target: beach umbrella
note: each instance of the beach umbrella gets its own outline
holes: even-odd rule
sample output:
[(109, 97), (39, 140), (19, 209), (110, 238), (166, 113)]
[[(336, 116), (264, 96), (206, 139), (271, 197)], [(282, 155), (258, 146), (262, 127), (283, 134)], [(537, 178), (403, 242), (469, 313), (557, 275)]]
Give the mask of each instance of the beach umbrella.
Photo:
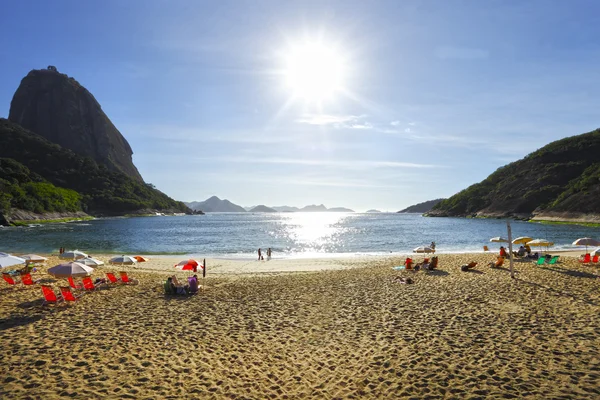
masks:
[(585, 246), (586, 248), (586, 254), (587, 252), (587, 247), (590, 246), (600, 246), (600, 241), (590, 238), (586, 237), (584, 238), (580, 238), (576, 240), (572, 243), (572, 245), (577, 246)]
[(70, 262), (57, 265), (48, 269), (47, 273), (55, 277), (60, 277), (64, 278), (73, 277), (81, 277), (88, 276), (93, 273), (94, 269), (81, 263), (77, 262)]
[(104, 265), (105, 264), (103, 261), (90, 257), (86, 257), (88, 258), (84, 258), (77, 261), (87, 266), (92, 266), (92, 267)]
[(176, 268), (180, 270), (193, 270), (198, 267), (199, 263), (196, 260), (190, 259), (186, 260), (184, 260), (178, 263), (175, 267)]
[(149, 258), (141, 256), (134, 256), (134, 258), (135, 258), (137, 262), (144, 262), (149, 261)]
[(533, 240), (533, 238), (525, 236), (523, 237), (519, 237), (513, 240), (512, 243), (513, 244), (527, 244)]
[(508, 240), (504, 238), (500, 237), (494, 237), (490, 239), (490, 242), (504, 243), (508, 243)]
[(60, 255), (59, 254), (59, 258), (66, 259), (72, 259), (74, 260), (88, 257), (88, 255), (78, 250), (74, 250), (72, 251), (67, 251)]
[(591, 255), (600, 255), (600, 248), (598, 248), (594, 250), (591, 252)]
[(412, 251), (415, 253), (434, 253), (434, 251), (431, 247), (425, 246), (421, 246), (416, 248)]
[(114, 264), (133, 264), (137, 263), (137, 261), (134, 257), (130, 256), (126, 256), (122, 256), (114, 257), (109, 260), (109, 263)]
[(25, 264), (26, 260), (23, 258), (15, 256), (5, 253), (0, 253), (0, 268), (3, 268), (12, 266), (16, 265)]
[(19, 256), (27, 261), (35, 263), (42, 263), (48, 260), (47, 258), (38, 255), (32, 254), (27, 254), (25, 255)]
[(528, 245), (532, 247), (546, 247), (546, 250), (548, 250), (548, 247), (552, 246), (555, 244), (552, 242), (548, 241), (544, 239), (537, 239), (527, 242), (527, 246)]

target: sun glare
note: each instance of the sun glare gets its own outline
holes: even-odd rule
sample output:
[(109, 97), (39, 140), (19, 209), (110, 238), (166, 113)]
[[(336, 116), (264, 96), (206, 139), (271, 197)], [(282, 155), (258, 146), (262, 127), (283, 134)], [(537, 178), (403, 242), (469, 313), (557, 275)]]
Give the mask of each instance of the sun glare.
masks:
[(316, 102), (330, 99), (343, 88), (344, 73), (345, 71), (343, 60), (341, 56), (334, 48), (326, 46), (320, 43), (307, 43), (293, 48), (287, 53), (285, 75), (287, 85), (294, 95), (303, 99)]

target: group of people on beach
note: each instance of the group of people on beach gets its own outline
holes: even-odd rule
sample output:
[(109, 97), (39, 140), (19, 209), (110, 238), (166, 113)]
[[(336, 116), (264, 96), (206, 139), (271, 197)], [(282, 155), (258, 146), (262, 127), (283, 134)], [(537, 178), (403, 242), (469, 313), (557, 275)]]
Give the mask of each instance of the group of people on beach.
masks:
[(199, 284), (197, 275), (193, 275), (192, 277), (188, 277), (188, 284), (183, 284), (178, 281), (177, 277), (174, 275), (168, 277), (164, 285), (165, 294), (170, 295), (189, 295), (196, 294), (199, 288)]
[[(258, 261), (264, 261), (264, 257), (263, 257), (261, 248), (259, 248), (258, 251)], [(272, 255), (272, 251), (271, 248), (268, 248), (266, 253), (267, 255), (267, 260), (270, 260)]]

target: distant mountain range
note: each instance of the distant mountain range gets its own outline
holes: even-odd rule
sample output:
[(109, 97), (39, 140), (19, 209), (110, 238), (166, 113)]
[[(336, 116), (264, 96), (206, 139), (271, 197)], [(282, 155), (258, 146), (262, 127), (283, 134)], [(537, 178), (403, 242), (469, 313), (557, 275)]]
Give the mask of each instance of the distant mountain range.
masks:
[(217, 196), (213, 196), (204, 201), (185, 202), (185, 204), (193, 210), (200, 210), (204, 212), (354, 212), (353, 210), (342, 207), (334, 207), (329, 209), (322, 204), (320, 205), (309, 205), (301, 208), (286, 206), (278, 206), (270, 207), (263, 205), (248, 207), (243, 207), (235, 204), (227, 200), (220, 200)]
[(427, 201), (413, 205), (404, 209), (400, 211), (397, 212), (399, 213), (425, 213), (430, 211), (433, 207), (445, 199), (441, 198), (439, 199), (438, 199)]

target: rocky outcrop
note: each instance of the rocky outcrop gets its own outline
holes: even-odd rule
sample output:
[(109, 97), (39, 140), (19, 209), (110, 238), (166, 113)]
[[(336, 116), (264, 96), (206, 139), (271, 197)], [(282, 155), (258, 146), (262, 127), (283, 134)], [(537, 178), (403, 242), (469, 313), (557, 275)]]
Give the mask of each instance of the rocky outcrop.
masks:
[(40, 214), (32, 212), (13, 208), (9, 211), (5, 213), (0, 213), (0, 225), (9, 225), (16, 222), (30, 222), (34, 223), (37, 221), (53, 221), (67, 219), (83, 219), (90, 218), (90, 216), (84, 212), (56, 212), (42, 213)]
[(397, 212), (399, 213), (425, 213), (429, 211), (436, 205), (443, 200), (445, 199), (442, 198), (441, 198), (433, 200), (427, 201), (410, 206), (400, 211)]
[(9, 120), (44, 137), (50, 141), (83, 156), (88, 156), (112, 170), (122, 172), (139, 181), (144, 181), (132, 161), (132, 150), (129, 144), (103, 111), (100, 105), (91, 93), (74, 79), (60, 73), (53, 66), (43, 70), (32, 70), (21, 82), (11, 102)]

